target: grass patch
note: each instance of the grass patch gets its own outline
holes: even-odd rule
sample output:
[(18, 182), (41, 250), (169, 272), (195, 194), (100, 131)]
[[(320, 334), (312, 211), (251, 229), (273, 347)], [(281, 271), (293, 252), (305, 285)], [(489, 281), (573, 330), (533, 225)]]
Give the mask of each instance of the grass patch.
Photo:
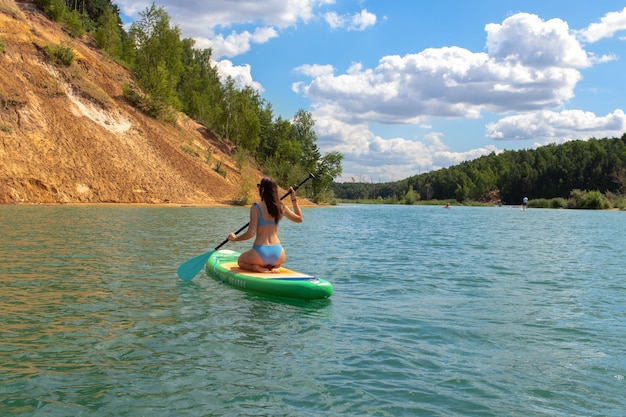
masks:
[(209, 147), (207, 154), (205, 158), (205, 162), (209, 165), (211, 164), (214, 151), (213, 147)]
[(3, 2), (0, 2), (0, 12), (2, 12), (18, 20), (23, 21), (24, 19), (22, 14), (20, 10), (16, 9), (13, 8)]
[(221, 158), (220, 160), (216, 162), (214, 169), (214, 170), (224, 178), (226, 178), (227, 174), (226, 170), (222, 167), (223, 163), (223, 161)]
[(180, 148), (184, 152), (195, 157), (199, 157), (200, 156), (196, 148), (192, 145), (188, 143), (184, 143), (186, 144), (182, 144)]

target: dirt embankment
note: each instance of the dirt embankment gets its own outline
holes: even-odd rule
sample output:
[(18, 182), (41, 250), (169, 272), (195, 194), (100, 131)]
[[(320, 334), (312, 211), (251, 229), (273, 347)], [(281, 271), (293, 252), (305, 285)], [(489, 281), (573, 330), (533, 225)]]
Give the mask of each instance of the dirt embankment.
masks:
[[(0, 0), (0, 203), (113, 203), (228, 204), (248, 188), (242, 182), (256, 183), (260, 173), (251, 169), (242, 176), (232, 158), (232, 148), (230, 144), (183, 115), (174, 123), (156, 120), (145, 115), (128, 104), (123, 97), (123, 86), (131, 81), (130, 73), (101, 52), (87, 34), (81, 39), (73, 39), (38, 10), (31, 1)], [(70, 45), (76, 56), (70, 67), (54, 66), (42, 49), (47, 45)], [(225, 177), (215, 170), (217, 163), (225, 173)]]

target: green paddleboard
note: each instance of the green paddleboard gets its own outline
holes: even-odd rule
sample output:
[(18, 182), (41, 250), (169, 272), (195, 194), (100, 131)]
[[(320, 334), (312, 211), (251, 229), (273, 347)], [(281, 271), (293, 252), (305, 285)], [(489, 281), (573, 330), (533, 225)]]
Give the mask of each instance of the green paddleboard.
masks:
[(330, 297), (333, 292), (333, 287), (329, 281), (281, 267), (277, 273), (262, 273), (245, 270), (240, 268), (236, 262), (241, 253), (230, 250), (217, 250), (210, 256), (206, 265), (207, 274), (214, 279), (233, 287), (248, 291), (280, 297), (299, 299), (324, 299)]

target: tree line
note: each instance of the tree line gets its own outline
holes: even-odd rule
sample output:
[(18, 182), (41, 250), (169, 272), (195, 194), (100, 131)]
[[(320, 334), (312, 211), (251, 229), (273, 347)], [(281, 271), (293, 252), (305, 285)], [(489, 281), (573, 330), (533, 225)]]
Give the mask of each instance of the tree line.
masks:
[(309, 112), (299, 109), (291, 120), (276, 117), (271, 104), (251, 87), (238, 88), (231, 76), (223, 81), (212, 61), (212, 49), (195, 49), (195, 41), (189, 38), (183, 39), (179, 27), (171, 25), (170, 18), (163, 8), (157, 7), (152, 3), (126, 31), (123, 26), (119, 8), (109, 0), (35, 0), (36, 5), (51, 18), (59, 23), (74, 37), (81, 37), (86, 31), (92, 35), (101, 49), (133, 73), (135, 82), (124, 86), (124, 96), (130, 103), (153, 117), (173, 122), (177, 111), (181, 111), (232, 143), (239, 154), (238, 159), (253, 158), (267, 175), (273, 176), (284, 187), (294, 184), (312, 172), (316, 178), (306, 184), (303, 191), (316, 201), (327, 201), (332, 198), (332, 183), (342, 172), (341, 162), (344, 155), (333, 152), (322, 155), (316, 143), (317, 137), (313, 129), (314, 121)]
[(608, 138), (570, 141), (559, 145), (551, 144), (531, 150), (506, 151), (499, 154), (494, 153), (450, 167), (410, 177), (401, 181), (378, 184), (358, 182), (338, 183), (333, 184), (334, 193), (337, 198), (352, 200), (373, 200), (410, 203), (420, 200), (448, 200), (460, 203), (479, 202), (498, 204), (520, 204), (525, 195), (537, 205), (594, 208), (606, 208), (611, 205), (624, 205), (626, 192), (626, 133), (620, 138)]

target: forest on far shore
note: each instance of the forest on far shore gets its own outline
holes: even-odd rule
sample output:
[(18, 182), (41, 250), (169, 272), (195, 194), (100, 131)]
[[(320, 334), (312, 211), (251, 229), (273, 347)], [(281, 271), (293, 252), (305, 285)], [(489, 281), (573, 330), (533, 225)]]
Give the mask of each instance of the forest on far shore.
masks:
[(464, 204), (520, 204), (525, 196), (530, 199), (529, 206), (535, 207), (602, 209), (613, 208), (626, 209), (626, 133), (620, 138), (608, 138), (570, 141), (559, 145), (552, 144), (529, 150), (507, 151), (498, 154), (494, 153), (450, 167), (410, 177), (396, 182), (382, 183), (347, 182), (332, 184), (335, 198), (341, 200), (412, 204), (428, 201)]

